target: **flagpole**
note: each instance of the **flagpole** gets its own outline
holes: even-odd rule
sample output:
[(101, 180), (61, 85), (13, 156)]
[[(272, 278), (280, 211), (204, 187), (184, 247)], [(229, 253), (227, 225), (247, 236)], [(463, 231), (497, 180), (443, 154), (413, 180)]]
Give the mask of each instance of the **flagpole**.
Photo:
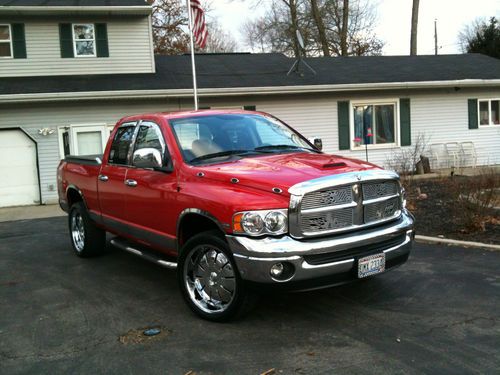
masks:
[(195, 110), (198, 110), (198, 97), (197, 88), (196, 71), (195, 62), (194, 49), (193, 30), (193, 26), (191, 8), (191, 1), (187, 0), (188, 11), (189, 29), (190, 41), (191, 57), (193, 84), (194, 102)]

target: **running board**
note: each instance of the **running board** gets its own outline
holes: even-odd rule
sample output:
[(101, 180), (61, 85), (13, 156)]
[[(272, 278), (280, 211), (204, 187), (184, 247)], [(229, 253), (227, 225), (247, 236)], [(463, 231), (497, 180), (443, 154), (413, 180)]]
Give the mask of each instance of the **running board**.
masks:
[(147, 260), (169, 269), (177, 269), (177, 264), (178, 263), (166, 260), (159, 255), (150, 251), (139, 249), (126, 240), (119, 238), (113, 238), (110, 242), (112, 245), (120, 249), (141, 257)]

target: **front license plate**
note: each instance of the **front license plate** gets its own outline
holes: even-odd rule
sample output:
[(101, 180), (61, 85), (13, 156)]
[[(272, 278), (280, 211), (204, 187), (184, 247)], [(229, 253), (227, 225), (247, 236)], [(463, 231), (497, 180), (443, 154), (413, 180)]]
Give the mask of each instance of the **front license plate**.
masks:
[(362, 278), (383, 272), (384, 272), (385, 268), (385, 253), (380, 253), (382, 254), (377, 254), (361, 258), (358, 261), (358, 278)]

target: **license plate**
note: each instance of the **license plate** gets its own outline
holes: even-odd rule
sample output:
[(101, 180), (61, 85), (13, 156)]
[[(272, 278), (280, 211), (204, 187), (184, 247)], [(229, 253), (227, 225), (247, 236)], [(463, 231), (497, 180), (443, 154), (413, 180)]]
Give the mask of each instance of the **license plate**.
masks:
[(362, 278), (383, 272), (385, 271), (385, 253), (376, 254), (358, 259), (358, 278)]

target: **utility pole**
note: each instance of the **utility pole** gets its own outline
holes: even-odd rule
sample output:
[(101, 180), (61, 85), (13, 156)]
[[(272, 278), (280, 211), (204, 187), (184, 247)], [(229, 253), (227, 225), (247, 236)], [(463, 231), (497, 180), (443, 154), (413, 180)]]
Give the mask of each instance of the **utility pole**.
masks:
[(434, 33), (435, 49), (435, 55), (438, 55), (438, 45), (437, 28), (437, 19), (435, 19), (434, 24), (435, 28)]

